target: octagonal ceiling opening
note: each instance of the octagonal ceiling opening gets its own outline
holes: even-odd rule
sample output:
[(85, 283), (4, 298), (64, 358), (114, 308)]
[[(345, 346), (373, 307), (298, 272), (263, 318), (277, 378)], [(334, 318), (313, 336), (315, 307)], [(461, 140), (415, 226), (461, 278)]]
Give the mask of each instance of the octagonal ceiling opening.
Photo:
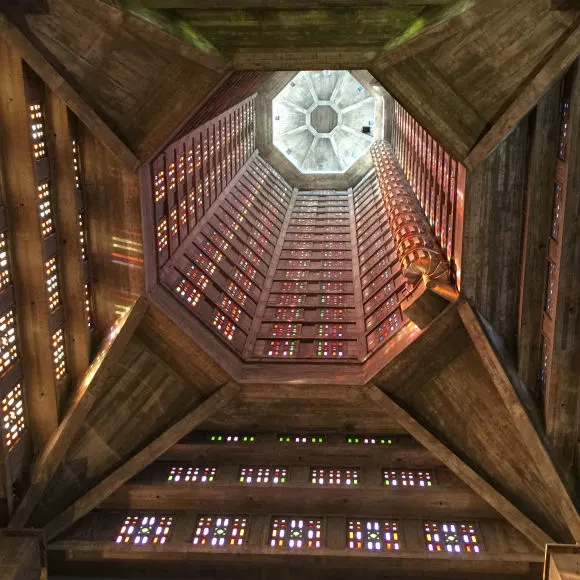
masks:
[(375, 119), (378, 98), (370, 93), (349, 71), (325, 71), (301, 71), (272, 99), (272, 136), (274, 145), (302, 174), (344, 173), (367, 151), (376, 138)]

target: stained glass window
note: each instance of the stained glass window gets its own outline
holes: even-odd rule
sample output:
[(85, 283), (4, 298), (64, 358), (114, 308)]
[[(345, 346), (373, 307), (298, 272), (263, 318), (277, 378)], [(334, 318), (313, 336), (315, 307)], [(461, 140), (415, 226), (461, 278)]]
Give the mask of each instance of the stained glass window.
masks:
[(287, 306), (300, 305), (304, 303), (306, 296), (301, 294), (300, 295), (294, 294), (281, 294), (276, 296), (276, 304), (283, 306)]
[(392, 470), (383, 470), (383, 477), (385, 485), (388, 486), (429, 487), (433, 485), (433, 477), (430, 471), (414, 471)]
[(552, 216), (552, 227), (551, 234), (554, 239), (558, 240), (560, 228), (561, 214), (562, 192), (562, 186), (557, 182), (554, 187), (553, 205)]
[(247, 294), (246, 294), (232, 281), (228, 281), (226, 291), (242, 306), (244, 306), (248, 298)]
[(193, 265), (191, 265), (187, 270), (186, 275), (199, 289), (203, 291), (210, 284), (210, 280), (200, 269)]
[(350, 549), (374, 551), (381, 551), (400, 550), (399, 526), (397, 521), (376, 520), (362, 519), (360, 520), (349, 520), (347, 527), (347, 544)]
[(157, 241), (157, 247), (159, 252), (161, 252), (167, 247), (168, 243), (168, 222), (166, 217), (163, 217), (157, 225), (156, 231)]
[(202, 243), (202, 248), (205, 253), (217, 263), (218, 263), (222, 260), (223, 256), (222, 252), (217, 249), (209, 240), (204, 240)]
[(321, 291), (326, 292), (342, 292), (344, 288), (344, 283), (342, 282), (329, 282), (324, 281), (320, 282), (320, 287)]
[(172, 239), (176, 237), (178, 234), (178, 210), (176, 205), (175, 207), (171, 209), (170, 216), (170, 234)]
[(547, 376), (550, 351), (550, 344), (546, 336), (542, 334), (542, 339), (541, 362), (539, 382), (543, 392), (545, 389)]
[(280, 308), (276, 310), (276, 320), (283, 320), (281, 321), (288, 320), (288, 321), (295, 320), (301, 320), (304, 315), (304, 309), (300, 308)]
[(256, 268), (249, 263), (246, 259), (240, 256), (239, 261), (238, 263), (240, 267), (247, 275), (247, 276), (253, 280), (255, 277), (257, 272)]
[(0, 232), (0, 290), (4, 289), (5, 287), (9, 285), (11, 281), (10, 274), (8, 256), (7, 240), (7, 236), (5, 232)]
[(343, 324), (318, 324), (317, 327), (317, 336), (327, 338), (342, 338), (343, 334)]
[(215, 433), (209, 435), (209, 441), (216, 443), (251, 443), (255, 441), (255, 436), (248, 434), (223, 434)]
[(231, 241), (233, 240), (235, 236), (234, 232), (229, 229), (221, 220), (218, 220), (218, 228), (223, 236), (227, 239)]
[(88, 259), (86, 243), (86, 235), (84, 219), (84, 215), (82, 211), (78, 213), (79, 237), (80, 246), (81, 252), (81, 259), (83, 263), (86, 263)]
[(45, 262), (45, 274), (47, 293), (48, 294), (49, 308), (51, 312), (61, 305), (58, 276), (57, 256), (54, 256)]
[(339, 358), (343, 357), (345, 353), (345, 349), (343, 341), (317, 341), (317, 356), (323, 358)]
[(290, 337), (297, 336), (299, 332), (300, 325), (293, 323), (276, 323), (272, 325), (272, 335), (278, 337)]
[(554, 293), (556, 280), (556, 267), (555, 263), (548, 259), (548, 274), (546, 287), (545, 302), (545, 310), (547, 314), (551, 315), (553, 308)]
[(233, 302), (231, 298), (224, 294), (221, 298), (219, 306), (234, 322), (239, 322), (242, 312), (242, 310)]
[(22, 388), (18, 383), (12, 390), (7, 393), (0, 403), (0, 409), (2, 413), (1, 419), (3, 432), (3, 436), (7, 449), (10, 450), (18, 440), (25, 427), (25, 423)]
[(29, 115), (33, 157), (35, 161), (46, 156), (46, 148), (44, 130), (44, 124), (41, 104), (31, 104), (29, 107)]
[(379, 436), (371, 436), (351, 435), (347, 435), (345, 438), (347, 444), (377, 445), (390, 445), (393, 443), (393, 439), (391, 437)]
[(173, 483), (210, 483), (214, 482), (216, 476), (217, 468), (213, 467), (176, 466), (172, 466), (170, 470), (167, 481)]
[(292, 340), (271, 340), (266, 342), (264, 350), (264, 354), (269, 357), (278, 358), (288, 358), (296, 356), (298, 348), (298, 341)]
[(248, 291), (252, 288), (253, 283), (246, 275), (241, 272), (238, 268), (234, 267), (232, 274), (233, 279), (238, 283), (243, 290)]
[(434, 522), (424, 522), (424, 533), (427, 551), (432, 552), (463, 553), (461, 552), (478, 553), (481, 551), (481, 547), (475, 525), (470, 523)]
[[(375, 331), (367, 337), (367, 343), (370, 350), (377, 348), (386, 338), (391, 336), (400, 326), (400, 313), (397, 311), (392, 314), (375, 329)], [(368, 318), (367, 323), (372, 319)]]
[(279, 442), (286, 443), (296, 443), (301, 444), (312, 443), (316, 444), (323, 443), (325, 437), (321, 435), (305, 435), (283, 434), (278, 435)]
[(281, 283), (281, 288), (283, 292), (291, 292), (302, 291), (306, 290), (307, 284), (306, 282), (298, 281), (285, 281)]
[(560, 129), (558, 151), (558, 155), (562, 160), (566, 160), (567, 154), (568, 129), (570, 105), (569, 101), (565, 100), (562, 104), (561, 112), (560, 125)]
[(265, 250), (253, 237), (249, 236), (247, 240), (247, 242), (248, 246), (252, 247), (257, 254), (263, 258)]
[(173, 162), (169, 164), (168, 169), (168, 185), (170, 190), (175, 190), (176, 186), (176, 174), (175, 163)]
[(200, 292), (195, 289), (191, 283), (184, 279), (183, 278), (175, 288), (175, 292), (193, 309), (199, 302), (201, 298)]
[(277, 517), (272, 519), (270, 538), (270, 546), (275, 547), (284, 547), (296, 549), (305, 548), (320, 548), (322, 545), (322, 520), (314, 518), (281, 518)]
[(38, 198), (38, 207), (40, 219), (40, 225), (42, 236), (45, 238), (54, 233), (54, 225), (52, 217), (51, 196), (50, 187), (48, 181), (37, 186)]
[(166, 190), (165, 185), (165, 176), (164, 171), (160, 170), (156, 175), (154, 181), (154, 198), (156, 203), (163, 201), (165, 197)]
[(236, 328), (232, 322), (228, 319), (225, 316), (220, 310), (216, 310), (213, 317), (212, 321), (212, 325), (228, 340), (232, 340), (235, 332)]
[(323, 320), (344, 320), (344, 309), (329, 308), (319, 309), (319, 318)]
[(116, 538), (116, 544), (130, 544), (134, 545), (163, 544), (167, 542), (171, 534), (173, 522), (173, 517), (169, 516), (153, 516), (147, 515), (143, 516), (139, 515), (133, 516), (129, 515), (125, 519)]
[(15, 319), (13, 310), (10, 309), (0, 316), (0, 372), (3, 374), (11, 367), (18, 357), (18, 353), (16, 341)]
[(239, 475), (239, 480), (241, 483), (252, 484), (274, 484), (274, 485), (286, 483), (287, 475), (287, 468), (274, 468), (252, 467), (241, 467)]
[(343, 306), (345, 303), (345, 295), (339, 294), (334, 294), (330, 295), (320, 295), (320, 304), (326, 306)]
[(262, 262), (258, 256), (251, 251), (249, 247), (245, 247), (244, 252), (243, 252), (245, 257), (253, 263), (259, 266)]
[(52, 349), (53, 363), (56, 381), (61, 381), (67, 373), (64, 344), (64, 331), (61, 326), (52, 336)]
[(224, 251), (229, 247), (229, 244), (217, 231), (213, 230), (209, 237), (215, 245), (219, 248)]
[(358, 469), (354, 468), (311, 468), (311, 483), (318, 485), (341, 486), (357, 486), (359, 482), (359, 478)]
[(289, 279), (305, 279), (307, 276), (307, 271), (305, 270), (288, 270), (284, 272), (284, 276)]
[(244, 544), (246, 538), (247, 526), (247, 517), (216, 516), (211, 516), (203, 515), (199, 517), (192, 542), (194, 545), (218, 547), (227, 546), (239, 546)]
[(212, 276), (216, 269), (216, 265), (206, 256), (200, 252), (196, 258), (196, 263), (210, 276)]

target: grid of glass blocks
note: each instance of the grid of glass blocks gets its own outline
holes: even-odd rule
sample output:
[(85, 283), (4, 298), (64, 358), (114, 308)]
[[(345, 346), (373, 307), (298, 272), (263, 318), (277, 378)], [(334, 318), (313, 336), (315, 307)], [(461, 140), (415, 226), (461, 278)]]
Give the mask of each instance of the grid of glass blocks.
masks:
[(199, 517), (195, 530), (192, 542), (194, 545), (218, 547), (227, 546), (240, 546), (245, 542), (247, 526), (247, 517), (217, 516), (203, 515)]
[(400, 550), (399, 526), (397, 521), (361, 519), (359, 520), (349, 520), (347, 526), (347, 544), (349, 549), (375, 551), (383, 551)]
[(273, 358), (290, 358), (295, 356), (297, 352), (298, 341), (292, 340), (271, 340), (266, 342), (264, 349), (264, 355)]
[(93, 327), (92, 314), (91, 309), (91, 301), (89, 283), (85, 281), (84, 285), (85, 305), (85, 310), (87, 325), (89, 329)]
[(22, 386), (18, 383), (12, 390), (8, 392), (2, 400), (0, 404), (2, 428), (4, 441), (7, 449), (10, 450), (18, 440), (25, 427)]
[(30, 129), (32, 144), (33, 159), (36, 160), (46, 156), (46, 147), (44, 139), (44, 130), (42, 109), (40, 104), (31, 104), (29, 107)]
[(344, 343), (341, 341), (317, 341), (317, 356), (325, 358), (340, 358), (344, 356)]
[(9, 285), (11, 281), (10, 276), (8, 257), (7, 236), (5, 232), (0, 232), (0, 290), (4, 289), (5, 287)]
[(255, 441), (255, 436), (248, 434), (223, 434), (216, 433), (208, 435), (210, 442), (223, 443), (250, 443)]
[(465, 552), (472, 553), (479, 553), (481, 548), (475, 526), (470, 523), (432, 522), (424, 522), (424, 532), (426, 547), (429, 552), (436, 552), (459, 553)]
[(431, 472), (427, 471), (392, 470), (386, 469), (383, 472), (383, 478), (385, 486), (429, 487), (433, 485), (434, 480)]
[(49, 308), (51, 312), (61, 305), (61, 302), (59, 289), (58, 274), (57, 259), (55, 255), (45, 262), (45, 274), (47, 293), (48, 294)]
[(184, 279), (183, 278), (175, 288), (175, 292), (192, 308), (195, 308), (201, 300), (201, 293), (194, 288), (191, 283)]
[(172, 466), (169, 473), (167, 481), (173, 483), (198, 483), (212, 483), (215, 479), (218, 468), (212, 467), (177, 466)]
[(48, 181), (36, 187), (37, 188), (38, 194), (38, 209), (41, 223), (40, 224), (42, 236), (45, 238), (54, 233), (54, 225), (52, 217), (51, 198), (51, 194)]
[(281, 468), (249, 467), (241, 467), (239, 475), (239, 482), (247, 484), (274, 484), (274, 485), (286, 483), (287, 477), (287, 468)]
[(311, 518), (286, 518), (276, 517), (272, 519), (270, 538), (270, 546), (275, 547), (285, 547), (294, 549), (307, 548), (320, 548), (322, 545), (322, 523), (321, 519)]
[(125, 519), (116, 538), (115, 544), (131, 544), (135, 545), (158, 544), (163, 544), (167, 542), (170, 536), (172, 528), (173, 520), (172, 516), (163, 516), (137, 515), (133, 516), (129, 515)]
[(52, 350), (54, 371), (56, 380), (59, 381), (63, 379), (67, 372), (64, 345), (64, 331), (61, 326), (52, 336)]
[(236, 329), (235, 325), (219, 310), (217, 308), (212, 319), (212, 325), (228, 340), (232, 340), (234, 334)]
[(393, 443), (393, 439), (391, 437), (383, 436), (367, 436), (351, 435), (347, 435), (345, 438), (346, 443), (349, 444), (377, 445), (390, 445)]
[(546, 287), (545, 294), (545, 303), (544, 308), (546, 313), (550, 315), (552, 314), (553, 307), (557, 268), (555, 263), (548, 259), (548, 274)]
[(84, 215), (82, 211), (78, 213), (79, 238), (80, 247), (81, 251), (81, 259), (83, 263), (87, 263), (88, 259), (86, 241), (86, 235), (84, 219)]
[(81, 175), (79, 153), (79, 149), (77, 143), (74, 138), (72, 141), (73, 162), (73, 166), (75, 177), (75, 188), (79, 191), (81, 188), (81, 183), (80, 179)]
[(16, 335), (14, 311), (10, 309), (0, 316), (0, 372), (3, 374), (12, 366), (18, 357), (18, 352), (16, 342)]
[(284, 434), (280, 434), (278, 437), (279, 442), (284, 443), (293, 443), (304, 444), (311, 443), (318, 444), (323, 443), (324, 439), (324, 435), (306, 435)]
[(358, 469), (354, 468), (311, 468), (311, 482), (316, 485), (353, 486), (357, 486), (359, 481)]

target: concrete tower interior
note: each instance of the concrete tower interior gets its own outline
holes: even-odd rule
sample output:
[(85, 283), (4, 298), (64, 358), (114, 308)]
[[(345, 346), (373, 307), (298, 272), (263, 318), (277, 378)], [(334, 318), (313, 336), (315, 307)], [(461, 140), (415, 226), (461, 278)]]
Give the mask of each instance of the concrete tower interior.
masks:
[(293, 579), (563, 580), (580, 570), (580, 384), (578, 378), (580, 334), (580, 8), (569, 0), (17, 0), (0, 12), (0, 580), (166, 578), (215, 580), (228, 578)]

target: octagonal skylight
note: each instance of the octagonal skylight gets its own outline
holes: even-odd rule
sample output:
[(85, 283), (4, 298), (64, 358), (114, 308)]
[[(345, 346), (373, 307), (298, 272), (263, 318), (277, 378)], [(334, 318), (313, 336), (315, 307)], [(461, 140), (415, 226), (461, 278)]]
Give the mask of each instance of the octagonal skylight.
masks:
[(273, 126), (273, 142), (283, 155), (303, 173), (341, 173), (346, 171), (361, 157), (374, 141), (376, 100), (349, 71), (300, 71), (272, 101)]

